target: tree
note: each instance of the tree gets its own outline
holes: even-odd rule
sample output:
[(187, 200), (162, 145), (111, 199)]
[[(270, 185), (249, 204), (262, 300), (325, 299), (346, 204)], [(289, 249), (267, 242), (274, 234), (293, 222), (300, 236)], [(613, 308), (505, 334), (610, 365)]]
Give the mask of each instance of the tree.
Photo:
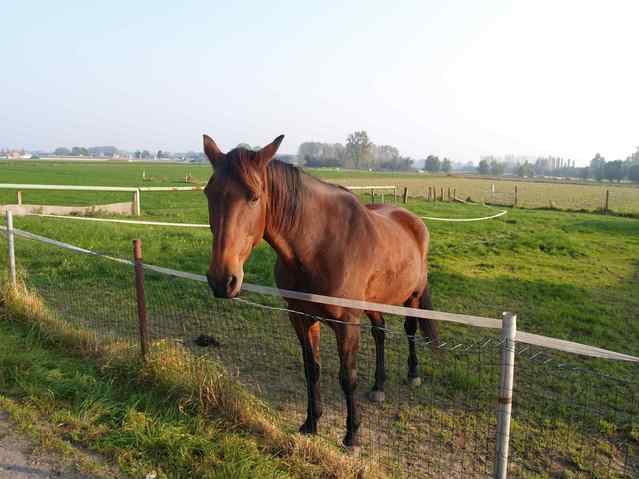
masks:
[(452, 167), (452, 165), (450, 159), (446, 158), (444, 158), (441, 163), (441, 171), (445, 173), (449, 173), (451, 171)]
[(499, 176), (503, 175), (504, 171), (504, 164), (494, 159), (490, 161), (490, 174), (494, 176)]
[(625, 177), (624, 173), (623, 162), (620, 160), (616, 160), (614, 161), (608, 162), (604, 165), (603, 170), (603, 176), (610, 181), (614, 181), (615, 180), (619, 182)]
[(71, 150), (70, 156), (88, 156), (89, 154), (87, 148), (74, 146)]
[(54, 150), (54, 155), (63, 156), (68, 156), (72, 153), (71, 152), (68, 148), (64, 147), (59, 147)]
[(147, 150), (143, 150), (145, 151), (142, 151), (141, 156), (142, 159), (150, 159), (152, 158), (152, 154)]
[(348, 136), (346, 143), (346, 148), (347, 154), (356, 169), (363, 168), (368, 168), (371, 163), (372, 151), (373, 144), (370, 141), (366, 132), (367, 131), (356, 131)]
[(591, 175), (591, 171), (590, 167), (585, 167), (581, 168), (578, 168), (578, 177), (584, 180), (588, 179)]
[(525, 163), (521, 164), (519, 164), (515, 171), (517, 175), (518, 176), (523, 178), (524, 177), (533, 177), (535, 173), (535, 169), (534, 165), (533, 165), (527, 161)]
[(631, 181), (635, 182), (639, 182), (639, 163), (638, 163), (629, 167), (628, 172), (628, 179)]
[(591, 161), (590, 165), (590, 169), (593, 177), (598, 181), (602, 181), (605, 177), (604, 172), (604, 168), (606, 161), (604, 157), (598, 153), (597, 153)]
[(484, 175), (488, 175), (490, 172), (490, 165), (488, 160), (487, 159), (483, 159), (479, 162), (478, 169), (477, 167), (479, 174)]
[(441, 162), (439, 158), (437, 156), (433, 155), (429, 155), (426, 159), (424, 163), (424, 170), (431, 172), (439, 172), (441, 169)]

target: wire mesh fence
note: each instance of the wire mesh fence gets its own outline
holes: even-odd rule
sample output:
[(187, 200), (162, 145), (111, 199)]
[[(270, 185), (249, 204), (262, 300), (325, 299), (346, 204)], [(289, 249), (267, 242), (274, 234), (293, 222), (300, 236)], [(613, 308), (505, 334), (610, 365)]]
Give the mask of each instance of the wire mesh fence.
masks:
[[(358, 387), (356, 393), (362, 415), (360, 458), (397, 477), (470, 478), (492, 477), (495, 467), (496, 418), (503, 344), (498, 332), (471, 327), (463, 336), (448, 328), (436, 345), (422, 337), (407, 337), (402, 327), (404, 318), (386, 315), (386, 383), (384, 402), (372, 402), (367, 395), (374, 381), (375, 347), (371, 327), (363, 320), (357, 327), (362, 331), (358, 363)], [(589, 358), (579, 358), (543, 348), (517, 345), (509, 477), (553, 477), (624, 478), (639, 477), (639, 409), (636, 367), (610, 368), (610, 362)], [(206, 284), (146, 269), (144, 280), (150, 349), (173, 348), (221, 366), (271, 408), (284, 429), (294, 434), (306, 416), (306, 387), (301, 350), (283, 301), (277, 297), (243, 293), (241, 300), (215, 300)], [(118, 341), (137, 351), (140, 343), (133, 266), (99, 256), (89, 256), (23, 238), (16, 238), (16, 255), (20, 278), (42, 303), (38, 306), (48, 317), (102, 341)], [(331, 323), (324, 319), (321, 328), (321, 384), (323, 412), (317, 433), (338, 446), (345, 432), (346, 410), (339, 382), (339, 360)], [(415, 342), (422, 384), (414, 387), (407, 379), (408, 339)], [(6, 242), (2, 239), (1, 269), (6, 271)]]

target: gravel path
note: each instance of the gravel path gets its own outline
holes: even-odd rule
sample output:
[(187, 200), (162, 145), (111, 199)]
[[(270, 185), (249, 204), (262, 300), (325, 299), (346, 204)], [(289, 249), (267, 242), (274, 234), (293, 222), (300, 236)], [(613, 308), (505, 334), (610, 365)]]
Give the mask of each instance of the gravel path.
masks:
[(62, 462), (59, 456), (49, 452), (35, 451), (33, 443), (17, 432), (15, 426), (6, 412), (0, 410), (0, 479), (7, 479), (91, 479), (90, 477), (72, 471), (70, 467)]

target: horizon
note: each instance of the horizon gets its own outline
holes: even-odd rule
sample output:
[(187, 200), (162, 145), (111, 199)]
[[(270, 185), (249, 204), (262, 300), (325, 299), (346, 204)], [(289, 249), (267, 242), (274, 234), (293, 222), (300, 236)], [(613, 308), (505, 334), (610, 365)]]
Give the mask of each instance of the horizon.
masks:
[(316, 7), (287, 2), (273, 6), (252, 2), (222, 6), (196, 2), (181, 5), (113, 2), (103, 6), (72, 2), (59, 5), (30, 1), (5, 6), (5, 38), (0, 50), (10, 73), (0, 76), (0, 102), (4, 114), (0, 126), (0, 147), (34, 151), (76, 146), (113, 145), (128, 152), (142, 149), (176, 152), (201, 151), (201, 134), (210, 134), (224, 151), (240, 143), (264, 145), (283, 132), (286, 136), (280, 153), (296, 155), (300, 142), (313, 141), (342, 144), (351, 132), (366, 129), (373, 144), (396, 146), (402, 154), (420, 160), (431, 154), (461, 163), (478, 162), (481, 156), (557, 156), (576, 161), (577, 166), (587, 165), (597, 152), (609, 160), (624, 159), (634, 152), (639, 140), (634, 119), (639, 103), (636, 87), (639, 66), (635, 61), (634, 21), (639, 15), (639, 3), (615, 0), (604, 5), (572, 1), (527, 3), (494, 0), (478, 5), (470, 1), (401, 3), (389, 11), (382, 2), (326, 3)]

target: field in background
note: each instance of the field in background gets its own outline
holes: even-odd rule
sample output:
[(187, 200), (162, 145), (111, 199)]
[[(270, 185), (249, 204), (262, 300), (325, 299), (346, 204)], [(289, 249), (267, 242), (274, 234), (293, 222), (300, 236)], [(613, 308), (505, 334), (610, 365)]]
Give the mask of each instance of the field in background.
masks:
[[(598, 210), (604, 207), (606, 190), (610, 191), (609, 207), (613, 212), (639, 214), (639, 187), (604, 183), (580, 184), (547, 183), (535, 181), (497, 180), (452, 176), (431, 175), (420, 173), (392, 173), (311, 169), (310, 173), (326, 180), (344, 185), (358, 186), (373, 185), (396, 185), (408, 188), (409, 196), (423, 197), (429, 186), (439, 190), (456, 189), (458, 198), (511, 205), (514, 200), (514, 189), (518, 186), (518, 206), (529, 208), (551, 208), (574, 210)], [(26, 160), (26, 161), (0, 161), (0, 182), (116, 186), (185, 186), (185, 176), (190, 173), (195, 184), (205, 184), (211, 172), (209, 165), (190, 165), (169, 163), (161, 164), (118, 162), (82, 163)], [(111, 202), (131, 199), (125, 194), (91, 194), (81, 195), (58, 192), (28, 192), (24, 194), (24, 203), (44, 201), (64, 201), (68, 204), (89, 204), (96, 201)], [(14, 201), (14, 193), (0, 190), (0, 204)], [(148, 180), (143, 182), (143, 171)], [(494, 183), (495, 193), (491, 191)]]

